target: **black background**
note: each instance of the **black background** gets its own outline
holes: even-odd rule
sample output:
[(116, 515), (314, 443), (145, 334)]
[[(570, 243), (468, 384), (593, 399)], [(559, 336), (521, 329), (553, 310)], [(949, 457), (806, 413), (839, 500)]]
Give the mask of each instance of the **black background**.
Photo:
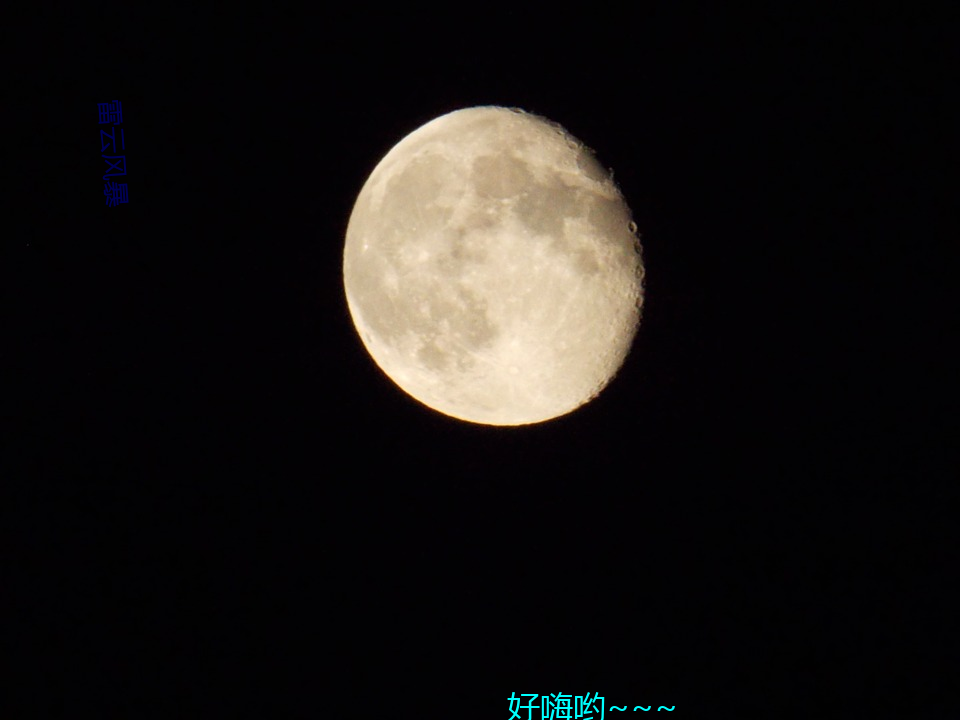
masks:
[[(943, 242), (930, 228), (947, 164), (931, 117), (955, 71), (940, 46), (951, 26), (939, 14), (874, 7), (865, 14), (768, 7), (751, 13), (660, 4), (624, 10), (454, 8), (446, 11), (246, 5), (141, 11), (112, 4), (50, 3), (5, 30), (17, 60), (16, 112), (15, 225), (3, 270), (11, 326), (4, 355), (12, 392), (4, 529), (10, 554), (8, 647), (25, 679), (26, 717), (75, 716), (86, 706), (113, 717), (326, 716), (506, 717), (508, 693), (599, 692), (610, 706), (669, 705), (699, 718), (825, 707), (855, 710), (906, 696), (919, 709), (957, 708), (936, 677), (956, 662), (955, 624), (937, 612), (956, 553), (946, 537), (958, 494), (943, 443), (948, 412)], [(375, 367), (352, 327), (342, 290), (340, 253), (353, 200), (379, 159), (402, 137), (439, 114), (482, 103), (520, 107), (561, 123), (612, 168), (641, 231), (647, 274), (643, 324), (623, 370), (596, 401), (556, 421), (514, 430), (453, 421), (411, 400)], [(96, 103), (122, 101), (130, 204), (105, 208)]]

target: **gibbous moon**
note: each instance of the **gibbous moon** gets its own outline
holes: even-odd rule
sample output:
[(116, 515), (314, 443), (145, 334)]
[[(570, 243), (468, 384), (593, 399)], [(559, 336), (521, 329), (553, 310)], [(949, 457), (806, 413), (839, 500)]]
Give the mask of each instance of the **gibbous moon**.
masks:
[(598, 163), (591, 151), (557, 124), (520, 110), (490, 106), (458, 110), (432, 120), (402, 139), (373, 170), (356, 200), (347, 229), (343, 263), (344, 286), (350, 314), (365, 347), (381, 370), (409, 395), (438, 412), (473, 423), (502, 426), (537, 423), (564, 415), (595, 398), (621, 368), (637, 331), (643, 299), (643, 267), (635, 223), (611, 173)]

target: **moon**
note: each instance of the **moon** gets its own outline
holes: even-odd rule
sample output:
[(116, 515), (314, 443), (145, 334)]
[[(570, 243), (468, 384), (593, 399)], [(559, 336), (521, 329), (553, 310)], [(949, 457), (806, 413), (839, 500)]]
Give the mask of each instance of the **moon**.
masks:
[(513, 427), (542, 422), (568, 414), (596, 397), (620, 370), (637, 333), (643, 300), (644, 267), (636, 225), (613, 176), (595, 158), (593, 152), (556, 123), (518, 109), (486, 106), (456, 110), (424, 124), (397, 143), (373, 170), (356, 199), (347, 227), (343, 258), (343, 279), (348, 308), (359, 337), (377, 366), (402, 390), (431, 409), (466, 422)]

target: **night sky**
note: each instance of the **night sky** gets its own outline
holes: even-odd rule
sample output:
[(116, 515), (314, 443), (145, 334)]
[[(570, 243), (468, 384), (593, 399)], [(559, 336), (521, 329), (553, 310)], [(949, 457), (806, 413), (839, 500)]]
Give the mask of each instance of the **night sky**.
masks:
[[(956, 668), (955, 626), (936, 613), (957, 553), (945, 536), (956, 515), (956, 468), (941, 441), (957, 405), (946, 397), (945, 267), (936, 258), (944, 243), (928, 231), (944, 153), (925, 149), (938, 130), (921, 118), (956, 74), (934, 42), (948, 36), (943, 18), (874, 9), (866, 16), (769, 8), (753, 14), (664, 4), (618, 11), (599, 6), (541, 11), (454, 7), (441, 15), (366, 5), (331, 11), (267, 5), (139, 12), (111, 4), (49, 4), (8, 27), (19, 70), (14, 123), (16, 225), (3, 269), (9, 332), (3, 355), (10, 391), (4, 532), (14, 609), (6, 635), (30, 712), (11, 717), (77, 717), (87, 707), (107, 717), (337, 717), (508, 718), (509, 694), (599, 692), (610, 706), (670, 705), (695, 717), (780, 716), (784, 707), (860, 709), (904, 692), (922, 707), (956, 709), (958, 697), (915, 668)], [(375, 366), (353, 329), (342, 287), (342, 248), (352, 204), (369, 173), (395, 143), (425, 122), (458, 108), (489, 104), (519, 107), (562, 124), (612, 169), (641, 233), (647, 282), (643, 322), (619, 375), (595, 401), (560, 419), (524, 428), (485, 427), (448, 418), (410, 399)], [(97, 103), (122, 102), (129, 204), (105, 208)]]

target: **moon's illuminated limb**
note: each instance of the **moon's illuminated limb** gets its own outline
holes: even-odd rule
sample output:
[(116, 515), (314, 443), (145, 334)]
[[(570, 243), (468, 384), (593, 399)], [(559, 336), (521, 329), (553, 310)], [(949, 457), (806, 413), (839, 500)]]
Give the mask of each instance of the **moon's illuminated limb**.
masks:
[(493, 107), (463, 109), (437, 118), (402, 139), (375, 168), (358, 196), (348, 226), (344, 254), (344, 283), (349, 310), (363, 343), (379, 367), (408, 394), (437, 411), (466, 421), (494, 425), (517, 425), (540, 422), (566, 414), (595, 397), (620, 369), (636, 333), (643, 296), (643, 264), (631, 214), (612, 178), (587, 149), (557, 125), (522, 111)]

